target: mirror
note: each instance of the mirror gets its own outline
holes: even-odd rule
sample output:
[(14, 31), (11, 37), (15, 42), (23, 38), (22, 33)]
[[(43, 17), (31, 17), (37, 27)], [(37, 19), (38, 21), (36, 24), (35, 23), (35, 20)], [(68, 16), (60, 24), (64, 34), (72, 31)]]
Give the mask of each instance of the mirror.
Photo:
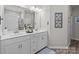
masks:
[[(11, 5), (7, 5), (9, 6), (4, 6), (4, 23), (3, 28), (5, 29), (6, 27), (8, 31), (13, 31), (13, 32), (20, 29), (19, 28), (19, 27), (23, 27), (25, 23), (27, 26), (27, 24), (31, 24), (33, 27), (34, 29), (34, 23), (35, 13), (32, 11), (28, 9), (17, 6)], [(23, 29), (22, 28), (22, 30), (23, 30)]]
[(24, 16), (24, 24), (29, 25), (27, 24), (31, 24), (33, 27), (34, 28), (35, 15), (35, 13), (30, 11), (26, 11), (25, 9)]
[(4, 18), (6, 23), (5, 24), (7, 28), (7, 30), (11, 31), (15, 31), (18, 27), (18, 18), (20, 15), (20, 13), (18, 12), (13, 11), (9, 10), (5, 10), (4, 14)]

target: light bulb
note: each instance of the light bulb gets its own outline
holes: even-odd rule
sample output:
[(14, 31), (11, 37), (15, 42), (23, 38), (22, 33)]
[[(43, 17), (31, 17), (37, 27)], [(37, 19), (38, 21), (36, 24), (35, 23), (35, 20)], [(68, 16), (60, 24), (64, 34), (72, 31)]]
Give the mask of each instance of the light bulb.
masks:
[(35, 7), (33, 6), (29, 9), (31, 10), (35, 10)]

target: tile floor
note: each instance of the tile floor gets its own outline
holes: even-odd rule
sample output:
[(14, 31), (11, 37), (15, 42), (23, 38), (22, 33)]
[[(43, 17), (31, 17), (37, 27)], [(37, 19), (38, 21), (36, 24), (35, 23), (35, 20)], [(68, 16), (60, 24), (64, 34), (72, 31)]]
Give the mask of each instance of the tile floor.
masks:
[(69, 48), (65, 49), (52, 49), (46, 48), (39, 52), (38, 54), (79, 54), (79, 41), (75, 40), (71, 40), (71, 44), (70, 44)]
[(36, 54), (55, 54), (56, 52), (55, 51), (48, 48), (44, 48), (43, 50)]
[(56, 49), (55, 48), (56, 54), (79, 54), (79, 41), (75, 40), (71, 40), (71, 44), (70, 44), (69, 48), (65, 49)]

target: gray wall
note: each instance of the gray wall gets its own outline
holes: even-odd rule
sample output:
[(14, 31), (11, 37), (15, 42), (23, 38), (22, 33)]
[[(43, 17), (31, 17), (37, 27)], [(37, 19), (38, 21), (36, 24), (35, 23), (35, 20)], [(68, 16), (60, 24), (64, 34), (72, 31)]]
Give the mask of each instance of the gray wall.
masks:
[(75, 23), (75, 19), (74, 18), (75, 16), (79, 16), (79, 6), (77, 7), (73, 7), (72, 10), (72, 38), (77, 39), (79, 39), (79, 23)]

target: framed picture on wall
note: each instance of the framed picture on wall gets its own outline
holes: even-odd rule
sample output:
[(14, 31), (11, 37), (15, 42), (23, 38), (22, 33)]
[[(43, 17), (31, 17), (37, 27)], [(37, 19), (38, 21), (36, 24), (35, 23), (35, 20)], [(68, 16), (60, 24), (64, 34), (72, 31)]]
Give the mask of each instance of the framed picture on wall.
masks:
[(55, 28), (62, 28), (62, 24), (63, 22), (62, 21), (63, 17), (63, 13), (59, 12), (55, 13)]
[(75, 16), (74, 19), (75, 17), (75, 23), (79, 23), (79, 16)]

